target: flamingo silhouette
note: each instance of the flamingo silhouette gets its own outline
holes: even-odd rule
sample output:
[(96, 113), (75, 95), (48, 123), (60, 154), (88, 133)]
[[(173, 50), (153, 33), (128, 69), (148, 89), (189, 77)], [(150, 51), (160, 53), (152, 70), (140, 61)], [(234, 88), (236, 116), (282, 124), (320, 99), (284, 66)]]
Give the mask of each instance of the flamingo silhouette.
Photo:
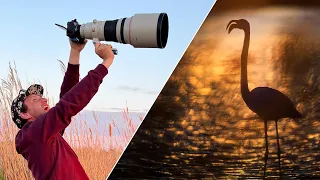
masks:
[(241, 57), (241, 94), (244, 101), (248, 108), (258, 115), (264, 122), (265, 134), (265, 146), (266, 150), (265, 152), (264, 175), (264, 179), (266, 174), (267, 161), (269, 152), (268, 149), (268, 141), (267, 124), (269, 120), (275, 121), (278, 150), (278, 164), (280, 177), (281, 179), (281, 173), (280, 150), (278, 130), (278, 120), (285, 118), (290, 118), (294, 119), (298, 118), (302, 118), (302, 116), (296, 109), (294, 105), (288, 97), (282, 93), (274, 89), (267, 87), (258, 87), (254, 89), (250, 92), (248, 87), (247, 70), (247, 64), (248, 54), (250, 39), (250, 25), (248, 21), (244, 19), (240, 19), (238, 20), (231, 20), (228, 24), (226, 30), (228, 30), (228, 35), (234, 29), (240, 29), (244, 30), (244, 40), (242, 52)]

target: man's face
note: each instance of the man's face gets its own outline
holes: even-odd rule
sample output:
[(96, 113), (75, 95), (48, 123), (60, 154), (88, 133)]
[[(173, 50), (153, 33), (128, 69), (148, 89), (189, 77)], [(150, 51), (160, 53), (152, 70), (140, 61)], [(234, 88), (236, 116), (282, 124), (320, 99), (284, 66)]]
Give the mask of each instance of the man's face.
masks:
[(24, 101), (24, 103), (27, 107), (27, 113), (24, 113), (23, 117), (24, 116), (28, 116), (23, 118), (29, 119), (33, 119), (33, 120), (37, 118), (41, 115), (49, 111), (50, 107), (46, 98), (43, 98), (37, 95), (29, 95)]

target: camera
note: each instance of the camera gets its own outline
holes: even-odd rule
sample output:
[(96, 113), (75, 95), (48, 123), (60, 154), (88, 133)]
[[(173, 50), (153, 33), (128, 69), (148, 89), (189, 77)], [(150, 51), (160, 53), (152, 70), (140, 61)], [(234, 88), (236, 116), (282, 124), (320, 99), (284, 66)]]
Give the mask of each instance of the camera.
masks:
[[(119, 43), (124, 44), (129, 44), (136, 48), (158, 48), (162, 49), (165, 48), (167, 43), (169, 30), (169, 22), (167, 13), (139, 13), (141, 14), (136, 14), (130, 17), (123, 18), (103, 21), (93, 20), (93, 22), (90, 22), (80, 25), (76, 19), (75, 19), (67, 23), (67, 28), (57, 24), (56, 25), (66, 30), (66, 34), (70, 39), (72, 41), (78, 43), (83, 43), (85, 39), (90, 39), (95, 42), (100, 41), (107, 41)], [(117, 54), (117, 50), (115, 48), (113, 53)]]

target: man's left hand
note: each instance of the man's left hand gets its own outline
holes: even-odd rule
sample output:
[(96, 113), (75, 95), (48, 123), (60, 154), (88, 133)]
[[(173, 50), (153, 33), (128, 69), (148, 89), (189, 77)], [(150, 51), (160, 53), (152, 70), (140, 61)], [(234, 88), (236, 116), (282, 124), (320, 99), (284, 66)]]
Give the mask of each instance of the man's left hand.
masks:
[(69, 38), (70, 47), (71, 45), (71, 50), (78, 51), (76, 52), (81, 52), (85, 46), (88, 40), (86, 39), (85, 39), (83, 44), (73, 43), (75, 42), (72, 42)]

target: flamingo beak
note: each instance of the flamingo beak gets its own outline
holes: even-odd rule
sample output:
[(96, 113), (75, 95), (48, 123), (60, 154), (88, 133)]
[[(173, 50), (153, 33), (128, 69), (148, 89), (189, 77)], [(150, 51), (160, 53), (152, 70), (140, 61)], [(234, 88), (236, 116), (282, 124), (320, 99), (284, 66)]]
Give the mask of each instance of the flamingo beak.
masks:
[(230, 34), (230, 33), (233, 29), (237, 28), (237, 22), (239, 21), (235, 20), (231, 20), (228, 24), (226, 28), (227, 31), (228, 29), (228, 34)]

